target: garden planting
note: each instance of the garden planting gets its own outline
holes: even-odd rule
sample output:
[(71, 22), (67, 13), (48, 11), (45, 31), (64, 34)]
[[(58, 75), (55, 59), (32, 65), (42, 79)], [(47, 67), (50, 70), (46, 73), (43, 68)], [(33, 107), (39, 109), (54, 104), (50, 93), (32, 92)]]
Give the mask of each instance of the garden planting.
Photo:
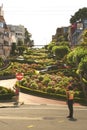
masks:
[[(75, 70), (67, 68), (63, 68), (62, 66), (64, 63), (60, 65), (58, 70), (51, 70), (47, 72), (43, 73), (40, 73), (39, 71), (45, 68), (46, 68), (46, 66), (57, 64), (58, 61), (54, 58), (50, 58), (48, 57), (48, 53), (44, 53), (46, 52), (38, 48), (38, 50), (32, 50), (32, 53), (28, 53), (23, 55), (24, 62), (23, 60), (21, 64), (18, 60), (17, 62), (14, 58), (14, 60), (10, 60), (11, 62), (10, 66), (9, 67), (2, 71), (0, 71), (0, 75), (9, 76), (14, 76), (14, 79), (17, 72), (20, 72), (24, 74), (24, 78), (20, 81), (20, 85), (18, 81), (17, 82), (16, 84), (19, 85), (19, 86), (23, 92), (26, 92), (30, 94), (36, 94), (38, 96), (46, 96), (51, 98), (62, 99), (60, 100), (65, 100), (66, 96), (65, 90), (71, 79), (74, 79), (75, 95), (75, 100), (78, 102), (82, 102), (84, 97), (82, 92), (78, 78), (75, 72)], [(29, 63), (29, 60), (35, 61), (31, 63), (31, 62)]]

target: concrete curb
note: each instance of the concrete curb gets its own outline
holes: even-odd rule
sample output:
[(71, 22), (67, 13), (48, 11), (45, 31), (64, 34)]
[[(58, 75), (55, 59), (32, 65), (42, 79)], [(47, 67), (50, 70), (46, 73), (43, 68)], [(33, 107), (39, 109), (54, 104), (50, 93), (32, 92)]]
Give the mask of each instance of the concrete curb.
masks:
[(25, 104), (23, 103), (25, 102), (19, 102), (18, 104), (15, 102), (3, 102), (5, 103), (0, 103), (0, 108), (11, 108), (18, 107)]

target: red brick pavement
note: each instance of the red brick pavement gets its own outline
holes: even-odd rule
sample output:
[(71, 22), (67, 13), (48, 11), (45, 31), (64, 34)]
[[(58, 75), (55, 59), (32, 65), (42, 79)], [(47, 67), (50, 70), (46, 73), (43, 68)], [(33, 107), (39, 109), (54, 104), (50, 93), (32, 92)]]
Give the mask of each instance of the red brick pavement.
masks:
[[(21, 101), (25, 103), (26, 104), (35, 104), (33, 103), (40, 104), (51, 104), (62, 105), (66, 105), (66, 102), (64, 101), (54, 100), (40, 97), (30, 95), (22, 93), (20, 93), (20, 98), (19, 96), (20, 101), (21, 103)], [(78, 103), (74, 103), (74, 106), (82, 106)]]
[[(35, 103), (40, 104), (51, 104), (62, 105), (66, 105), (66, 102), (62, 101), (55, 100), (43, 98), (30, 95), (26, 94), (20, 92), (20, 98), (19, 96), (20, 101), (22, 101), (26, 104), (31, 104)], [(10, 88), (12, 88), (17, 80), (18, 79), (11, 79), (7, 80), (0, 80), (0, 85), (3, 86)], [(78, 106), (82, 106), (80, 104), (76, 103), (73, 105)]]

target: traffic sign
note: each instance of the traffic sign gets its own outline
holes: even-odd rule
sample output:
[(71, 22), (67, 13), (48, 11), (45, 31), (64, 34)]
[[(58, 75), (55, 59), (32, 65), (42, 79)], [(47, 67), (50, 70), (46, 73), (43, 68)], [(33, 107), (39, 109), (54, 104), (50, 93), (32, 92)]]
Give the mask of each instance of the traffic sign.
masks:
[(22, 80), (24, 75), (22, 74), (24, 73), (16, 73), (16, 76), (17, 80)]

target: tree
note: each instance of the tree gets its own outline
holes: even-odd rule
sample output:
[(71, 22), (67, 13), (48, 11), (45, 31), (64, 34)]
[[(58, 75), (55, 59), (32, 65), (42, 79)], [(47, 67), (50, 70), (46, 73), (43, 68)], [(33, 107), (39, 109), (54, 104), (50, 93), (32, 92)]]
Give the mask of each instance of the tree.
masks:
[(86, 97), (86, 103), (87, 101), (87, 56), (85, 56), (81, 61), (78, 66), (78, 70), (77, 71), (80, 77), (80, 80), (82, 84), (82, 88), (84, 93), (85, 99)]
[(74, 51), (70, 51), (72, 52), (68, 53), (67, 58), (67, 63), (71, 65), (71, 66), (75, 66), (75, 61), (73, 59), (74, 54), (75, 56), (75, 52)]
[(85, 47), (83, 46), (80, 47), (75, 48), (72, 52), (70, 52), (67, 56), (67, 62), (71, 64), (73, 64), (71, 63), (75, 64), (75, 66), (77, 70), (78, 71), (76, 71), (80, 80), (80, 81), (82, 88), (86, 101), (87, 101), (87, 84), (86, 86), (83, 80), (83, 78), (87, 79), (86, 75), (87, 77), (87, 48), (83, 48)]
[(55, 54), (57, 59), (61, 59), (65, 57), (64, 56), (68, 54), (69, 52), (70, 51), (68, 46), (54, 46), (52, 49), (53, 53)]
[(81, 9), (80, 9), (76, 12), (75, 13), (72, 17), (71, 15), (70, 22), (71, 24), (72, 22), (72, 24), (80, 20), (81, 19), (82, 20), (87, 19), (87, 8), (85, 7)]
[(58, 45), (65, 46), (69, 46), (69, 42), (65, 41), (60, 41), (62, 42), (58, 42)]
[(24, 41), (26, 45), (30, 47), (34, 46), (34, 40), (31, 40), (32, 35), (30, 34), (26, 28), (25, 29), (25, 41)]
[(83, 79), (85, 79), (86, 83), (87, 81), (87, 56), (85, 56), (81, 61), (79, 64), (78, 68), (78, 72), (82, 75)]
[(23, 44), (23, 41), (19, 40), (18, 39), (17, 48), (17, 49), (19, 53), (19, 55), (22, 55), (24, 51), (26, 48)]
[(55, 42), (50, 42), (48, 46), (47, 45), (47, 49), (51, 52), (53, 47), (55, 46)]
[(34, 45), (34, 40), (30, 40), (30, 41), (28, 45), (29, 47), (33, 47)]
[(22, 40), (18, 40), (17, 45), (18, 46), (22, 46), (23, 45), (23, 41)]
[(87, 45), (87, 30), (84, 30), (82, 36), (83, 41), (80, 43), (82, 45), (86, 47)]
[(62, 34), (59, 36), (57, 36), (56, 41), (57, 42), (68, 41), (68, 33), (67, 32), (63, 34)]
[(0, 67), (2, 67), (4, 63), (2, 58), (0, 56)]
[(11, 49), (11, 54), (14, 55), (15, 55), (15, 52), (17, 48), (15, 41), (14, 43), (13, 41)]
[(70, 52), (67, 56), (67, 62), (72, 65), (73, 64), (75, 64), (78, 68), (78, 64), (81, 62), (82, 58), (84, 58), (87, 54), (87, 49), (81, 46), (81, 47), (74, 48), (74, 50)]
[(25, 46), (18, 46), (18, 48), (17, 48), (20, 56), (21, 55), (22, 55), (25, 50), (26, 50)]

